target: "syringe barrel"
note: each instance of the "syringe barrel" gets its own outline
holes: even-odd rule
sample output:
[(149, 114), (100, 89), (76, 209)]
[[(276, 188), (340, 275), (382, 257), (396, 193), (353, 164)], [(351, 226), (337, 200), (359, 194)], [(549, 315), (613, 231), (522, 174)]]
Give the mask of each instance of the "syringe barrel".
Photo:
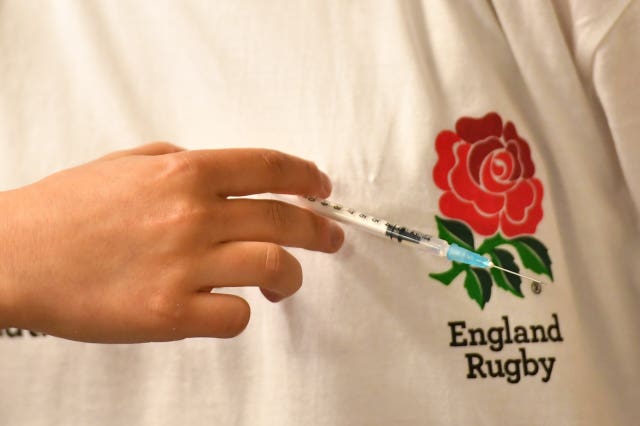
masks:
[(376, 235), (389, 238), (417, 249), (428, 252), (433, 255), (444, 257), (447, 256), (449, 245), (446, 241), (430, 235), (393, 224), (385, 220), (377, 218), (371, 215), (360, 212), (353, 209), (344, 207), (340, 204), (327, 200), (319, 199), (312, 197), (299, 197), (293, 201), (322, 215), (338, 221), (356, 226), (361, 229)]
[(404, 227), (399, 227), (395, 225), (387, 223), (386, 235), (392, 239), (396, 239), (400, 242), (406, 242), (409, 244), (413, 243), (417, 249), (429, 252), (430, 254), (443, 257), (446, 256), (449, 245), (445, 240), (417, 231), (408, 229)]
[(423, 240), (420, 244), (420, 248), (429, 252), (434, 255), (440, 256), (441, 257), (445, 257), (450, 246), (447, 241), (435, 237), (431, 237), (430, 240)]
[[(378, 235), (384, 235), (387, 229), (387, 223), (386, 221), (358, 211), (354, 209), (344, 207), (340, 204), (329, 201), (330, 200), (319, 199), (312, 197), (298, 197), (292, 200), (294, 203), (308, 208), (324, 216), (346, 224), (354, 225), (363, 230)], [(290, 201), (288, 198), (283, 201)]]

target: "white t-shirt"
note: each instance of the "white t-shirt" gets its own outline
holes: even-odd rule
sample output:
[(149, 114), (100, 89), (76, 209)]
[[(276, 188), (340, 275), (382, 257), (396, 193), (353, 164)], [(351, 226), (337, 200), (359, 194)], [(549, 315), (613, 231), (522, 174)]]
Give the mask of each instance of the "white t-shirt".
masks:
[(7, 328), (0, 336), (0, 423), (4, 425), (218, 424), (222, 425), (631, 424), (639, 419), (640, 283), (635, 265), (639, 245), (640, 136), (640, 2), (632, 0), (538, 1), (205, 1), (33, 2), (3, 1), (0, 10), (0, 189), (14, 188), (111, 151), (155, 140), (168, 140), (188, 148), (270, 147), (313, 160), (333, 178), (335, 201), (475, 247), (497, 262), (549, 282), (536, 296), (528, 284), (481, 271), (452, 267), (450, 262), (347, 228), (344, 248), (334, 256), (291, 249), (304, 266), (304, 286), (294, 297), (279, 304), (266, 302), (255, 288), (233, 290), (251, 302), (253, 318), (245, 332), (233, 340), (197, 339), (168, 343), (133, 345), (84, 344)]

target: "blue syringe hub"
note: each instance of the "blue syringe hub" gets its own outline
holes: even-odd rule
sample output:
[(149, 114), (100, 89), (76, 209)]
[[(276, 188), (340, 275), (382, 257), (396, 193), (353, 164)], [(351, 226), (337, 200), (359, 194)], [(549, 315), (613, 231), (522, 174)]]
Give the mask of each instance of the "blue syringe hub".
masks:
[(458, 262), (481, 268), (487, 268), (491, 266), (491, 261), (487, 258), (481, 255), (470, 250), (464, 248), (454, 243), (455, 244), (451, 244), (447, 252), (447, 258), (452, 261)]

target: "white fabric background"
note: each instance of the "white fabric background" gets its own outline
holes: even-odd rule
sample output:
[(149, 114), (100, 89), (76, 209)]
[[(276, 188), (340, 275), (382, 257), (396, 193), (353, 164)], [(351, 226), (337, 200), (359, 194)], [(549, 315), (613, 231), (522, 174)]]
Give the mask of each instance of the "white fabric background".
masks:
[[(245, 424), (249, 425), (530, 424), (631, 424), (638, 416), (640, 337), (639, 281), (633, 258), (640, 248), (638, 241), (640, 97), (636, 82), (640, 68), (638, 1), (543, 2), (539, 1), (216, 1), (0, 1), (0, 190), (14, 188), (111, 151), (155, 140), (168, 140), (188, 148), (255, 146), (275, 148), (316, 161), (334, 180), (334, 198), (418, 228), (434, 230), (440, 192), (432, 181), (435, 136), (462, 116), (481, 116), (492, 110), (514, 123), (531, 146), (537, 174), (545, 186), (544, 217), (535, 235), (551, 250), (555, 280), (541, 295), (518, 299), (496, 288), (489, 303), (482, 312), (467, 296), (460, 279), (447, 287), (427, 277), (428, 273), (446, 270), (447, 261), (425, 257), (349, 230), (343, 251), (333, 256), (293, 250), (303, 265), (306, 283), (296, 297), (275, 306), (263, 300), (255, 289), (237, 291), (251, 302), (253, 319), (239, 338), (227, 341), (201, 339), (161, 344), (100, 346), (51, 338), (0, 338), (0, 423), (10, 425), (79, 424)], [(558, 358), (550, 383), (528, 378), (513, 386), (500, 379), (467, 380), (463, 351), (450, 347), (448, 321), (463, 320), (482, 328), (499, 325), (502, 314), (520, 324), (548, 323), (552, 312), (558, 313), (565, 342), (526, 346), (529, 352)], [(591, 242), (596, 237), (600, 253), (595, 256)]]

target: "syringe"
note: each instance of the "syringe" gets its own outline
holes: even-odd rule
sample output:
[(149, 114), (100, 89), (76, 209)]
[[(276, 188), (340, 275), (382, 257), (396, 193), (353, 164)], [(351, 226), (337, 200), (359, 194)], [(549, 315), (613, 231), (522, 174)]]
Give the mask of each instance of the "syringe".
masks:
[[(516, 275), (531, 281), (536, 284), (536, 288), (540, 289), (542, 282), (534, 278), (495, 265), (491, 260), (484, 256), (462, 247), (454, 243), (450, 244), (446, 241), (428, 234), (406, 228), (368, 214), (363, 213), (328, 200), (311, 197), (296, 197), (294, 203), (307, 208), (321, 215), (349, 225), (353, 225), (358, 228), (379, 236), (400, 242), (410, 243), (408, 246), (423, 250), (437, 256), (446, 257), (450, 260), (482, 268), (495, 268), (511, 274)], [(287, 197), (286, 201), (290, 201)]]

